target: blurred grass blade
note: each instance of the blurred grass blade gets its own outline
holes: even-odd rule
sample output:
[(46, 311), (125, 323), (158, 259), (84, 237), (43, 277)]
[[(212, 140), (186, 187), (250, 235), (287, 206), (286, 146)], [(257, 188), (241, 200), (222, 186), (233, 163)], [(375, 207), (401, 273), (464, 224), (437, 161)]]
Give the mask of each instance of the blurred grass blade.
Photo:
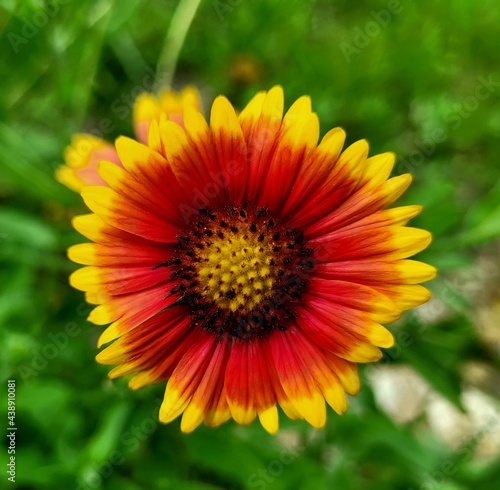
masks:
[(465, 216), (465, 221), (466, 229), (460, 237), (461, 243), (469, 245), (487, 242), (500, 237), (500, 180), (498, 180), (489, 193), (481, 200), (473, 205), (468, 211)]
[(162, 86), (170, 87), (172, 82), (179, 55), (185, 40), (188, 31), (199, 5), (201, 0), (180, 0), (180, 1), (172, 17), (162, 49), (158, 58), (156, 84), (156, 91)]

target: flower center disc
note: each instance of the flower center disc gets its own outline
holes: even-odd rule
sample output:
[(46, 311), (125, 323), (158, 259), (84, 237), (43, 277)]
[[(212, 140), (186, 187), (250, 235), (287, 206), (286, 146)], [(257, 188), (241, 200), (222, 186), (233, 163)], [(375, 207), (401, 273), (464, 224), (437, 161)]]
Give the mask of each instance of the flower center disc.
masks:
[(266, 239), (261, 240), (245, 226), (240, 228), (237, 232), (226, 233), (223, 239), (217, 238), (199, 253), (200, 262), (197, 268), (201, 292), (203, 296), (214, 301), (219, 306), (235, 312), (239, 309), (243, 312), (248, 312), (258, 305), (272, 293), (273, 285), (275, 283), (272, 246)]
[(221, 336), (226, 335), (240, 339), (260, 337), (276, 330), (284, 330), (296, 316), (295, 308), (301, 303), (303, 290), (308, 283), (308, 278), (315, 266), (312, 256), (313, 249), (307, 248), (302, 231), (282, 224), (265, 209), (251, 211), (232, 207), (222, 210), (203, 209), (193, 218), (188, 228), (179, 236), (174, 248), (174, 259), (158, 266), (168, 266), (173, 271), (170, 277), (175, 283), (170, 294), (179, 294), (179, 299), (174, 305), (183, 304), (189, 307), (192, 324)]

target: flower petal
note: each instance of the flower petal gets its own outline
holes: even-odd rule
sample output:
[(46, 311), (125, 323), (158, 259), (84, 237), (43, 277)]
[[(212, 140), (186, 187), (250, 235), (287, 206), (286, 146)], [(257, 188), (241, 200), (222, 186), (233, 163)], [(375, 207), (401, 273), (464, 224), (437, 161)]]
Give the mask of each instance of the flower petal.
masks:
[(178, 417), (188, 406), (208, 367), (216, 349), (216, 338), (212, 335), (205, 332), (200, 332), (197, 339), (186, 352), (176, 367), (167, 384), (164, 399), (160, 409), (159, 417), (161, 422), (167, 423)]
[(107, 160), (118, 166), (122, 166), (117, 153), (112, 144), (90, 134), (77, 134), (73, 138), (70, 146), (65, 149), (65, 165), (60, 166), (56, 171), (56, 177), (58, 181), (75, 191), (79, 192), (87, 185), (106, 185), (98, 173), (97, 169), (98, 165), (101, 160)]
[(201, 424), (212, 408), (216, 410), (223, 390), (223, 381), (229, 355), (229, 349), (227, 340), (225, 339), (221, 342), (216, 344), (215, 350), (201, 379), (193, 395), (189, 404), (185, 410), (181, 422), (181, 430), (184, 432), (192, 432), (197, 426)]
[(294, 342), (297, 337), (294, 327), (287, 329), (287, 335), (273, 335), (270, 340), (272, 358), (276, 366), (280, 382), (290, 402), (298, 413), (315, 428), (322, 428), (326, 422), (326, 411), (324, 398), (311, 373), (308, 366), (302, 363), (302, 356), (300, 342), (296, 343)]

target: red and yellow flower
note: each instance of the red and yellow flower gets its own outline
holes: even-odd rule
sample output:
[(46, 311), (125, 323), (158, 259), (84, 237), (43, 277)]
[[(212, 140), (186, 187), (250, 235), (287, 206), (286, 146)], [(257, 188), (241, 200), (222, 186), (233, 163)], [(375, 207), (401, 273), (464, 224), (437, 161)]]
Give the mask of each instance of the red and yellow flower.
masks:
[(152, 117), (147, 145), (121, 136), (115, 146), (121, 167), (112, 160), (98, 163), (99, 175), (106, 185), (86, 186), (81, 193), (92, 214), (74, 218), (74, 227), (92, 242), (70, 247), (69, 257), (84, 266), (71, 276), (71, 285), (86, 292), (88, 301), (97, 305), (88, 319), (99, 325), (109, 325), (100, 336), (98, 362), (116, 366), (109, 374), (111, 378), (133, 374), (128, 386), (135, 389), (154, 383), (168, 381), (159, 419), (166, 424), (182, 414), (181, 429), (188, 433), (202, 423), (215, 427), (231, 418), (244, 425), (257, 418), (271, 434), (278, 430), (278, 405), (291, 419), (304, 419), (318, 429), (326, 424), (326, 402), (340, 415), (347, 410), (346, 394), (355, 395), (360, 387), (356, 364), (376, 361), (395, 339), (383, 325), (399, 318), (403, 311), (428, 301), (430, 292), (418, 283), (434, 278), (435, 268), (408, 258), (428, 246), (432, 237), (427, 231), (404, 226), (422, 210), (418, 205), (388, 208), (411, 184), (410, 174), (389, 178), (395, 159), (391, 153), (368, 157), (368, 142), (361, 140), (342, 151), (346, 134), (341, 128), (332, 129), (319, 141), (319, 122), (308, 97), (300, 97), (283, 116), (284, 96), (280, 86), (257, 94), (238, 116), (225, 97), (218, 97), (212, 105), (209, 124), (193, 105), (184, 107), (182, 126), (165, 118)]
[[(60, 166), (56, 171), (56, 177), (60, 182), (76, 192), (80, 192), (86, 185), (106, 185), (105, 181), (100, 177), (97, 169), (99, 162), (103, 160), (111, 161), (117, 165), (122, 166), (114, 145), (92, 134), (81, 133), (74, 136), (71, 143), (65, 150), (65, 164)], [(186, 86), (178, 93), (172, 90), (163, 90), (158, 97), (148, 92), (142, 93), (136, 100), (133, 107), (133, 121), (135, 134), (139, 142), (146, 144), (150, 123), (154, 120), (159, 121), (162, 114), (168, 119), (177, 123), (182, 126), (182, 115), (185, 107), (189, 106), (201, 111), (201, 100), (198, 92), (193, 86)]]

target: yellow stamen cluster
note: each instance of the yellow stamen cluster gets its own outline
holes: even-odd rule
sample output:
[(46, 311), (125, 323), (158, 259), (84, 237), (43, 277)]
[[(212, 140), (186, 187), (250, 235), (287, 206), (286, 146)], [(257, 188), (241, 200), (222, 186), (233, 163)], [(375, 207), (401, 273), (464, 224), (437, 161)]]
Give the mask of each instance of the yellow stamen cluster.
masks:
[(272, 260), (273, 255), (270, 246), (262, 241), (254, 234), (240, 233), (236, 232), (226, 234), (223, 239), (216, 239), (207, 247), (201, 251), (198, 273), (202, 294), (208, 298), (215, 301), (220, 307), (234, 311), (249, 312), (271, 293), (275, 281)]

